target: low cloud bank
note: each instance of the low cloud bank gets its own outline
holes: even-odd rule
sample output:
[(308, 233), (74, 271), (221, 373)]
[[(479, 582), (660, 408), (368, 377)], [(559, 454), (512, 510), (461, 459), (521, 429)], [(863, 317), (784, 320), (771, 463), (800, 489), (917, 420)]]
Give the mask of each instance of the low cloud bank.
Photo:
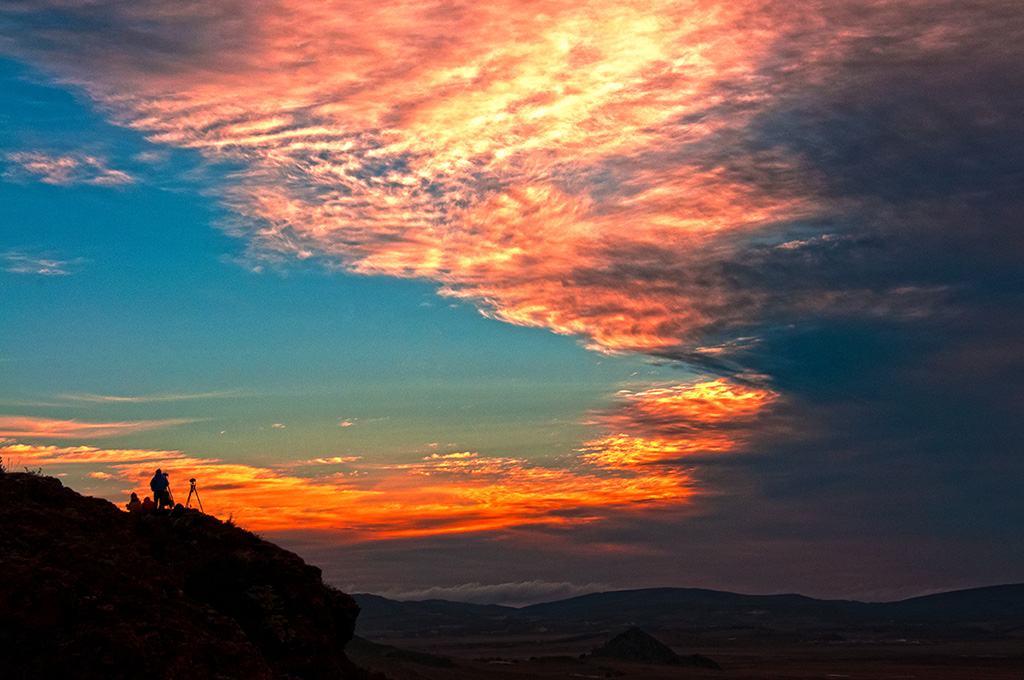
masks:
[(533, 581), (493, 584), (469, 583), (456, 586), (436, 587), (419, 590), (397, 590), (374, 593), (390, 599), (409, 601), (437, 599), (478, 604), (493, 604), (516, 607), (545, 602), (560, 600), (610, 589), (605, 585), (592, 583), (578, 584), (567, 582)]

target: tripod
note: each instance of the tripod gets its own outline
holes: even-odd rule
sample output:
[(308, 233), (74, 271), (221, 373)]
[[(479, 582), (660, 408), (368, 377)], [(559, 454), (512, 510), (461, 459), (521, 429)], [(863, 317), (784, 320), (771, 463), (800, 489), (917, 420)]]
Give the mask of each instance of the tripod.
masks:
[(190, 499), (194, 493), (201, 512), (204, 512), (203, 508), (196, 486), (196, 479), (191, 477), (190, 482), (190, 489), (188, 498), (186, 502), (186, 507), (190, 507)]

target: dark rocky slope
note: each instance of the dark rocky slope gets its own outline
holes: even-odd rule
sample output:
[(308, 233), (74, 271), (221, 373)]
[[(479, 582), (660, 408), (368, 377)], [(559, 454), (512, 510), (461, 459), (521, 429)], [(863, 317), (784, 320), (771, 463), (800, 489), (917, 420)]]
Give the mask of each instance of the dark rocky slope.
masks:
[(0, 674), (6, 679), (56, 677), (87, 679), (146, 678), (319, 680), (365, 678), (366, 673), (349, 662), (342, 649), (352, 636), (359, 608), (349, 596), (323, 584), (319, 569), (304, 563), (302, 559), (239, 528), (190, 509), (177, 516), (131, 516), (104, 500), (81, 496), (53, 478), (17, 473), (0, 474)]

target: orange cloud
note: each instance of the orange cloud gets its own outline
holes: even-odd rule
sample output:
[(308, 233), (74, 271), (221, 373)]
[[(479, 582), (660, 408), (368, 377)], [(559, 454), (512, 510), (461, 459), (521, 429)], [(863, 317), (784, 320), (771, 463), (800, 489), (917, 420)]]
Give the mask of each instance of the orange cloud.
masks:
[(611, 431), (606, 436), (587, 442), (580, 450), (584, 461), (605, 468), (616, 469), (678, 461), (692, 455), (735, 451), (748, 444), (754, 432), (765, 432), (765, 421), (782, 399), (779, 394), (767, 389), (737, 384), (723, 379), (688, 384), (654, 387), (636, 392), (625, 391), (619, 394), (619, 404), (614, 408), (597, 415), (592, 423)]
[[(291, 476), (284, 472), (238, 465), (205, 464), (200, 461), (174, 461), (163, 468), (174, 474), (178, 469), (201, 480), (199, 489), (205, 498), (215, 497), (221, 513), (232, 514), (251, 529), (268, 531), (305, 528), (329, 530), (352, 539), (388, 538), (470, 532), (536, 524), (560, 524), (597, 521), (611, 512), (647, 507), (686, 505), (692, 492), (687, 476), (681, 470), (670, 475), (609, 474), (597, 469), (543, 468), (518, 459), (476, 457), (448, 459), (430, 459), (410, 464), (352, 465), (354, 473), (313, 479)], [(151, 465), (121, 466), (126, 478), (148, 480)]]
[[(812, 211), (814, 203), (780, 186), (767, 190), (720, 165), (657, 157), (656, 150), (706, 142), (727, 127), (741, 126), (748, 116), (734, 109), (725, 120), (707, 113), (725, 103), (724, 82), (746, 83), (748, 104), (768, 96), (752, 83), (769, 31), (735, 31), (736, 24), (750, 19), (749, 7), (700, 2), (682, 4), (586, 3), (583, 9), (552, 3), (506, 2), (468, 7), (457, 14), (438, 16), (432, 3), (413, 4), (401, 21), (372, 14), (369, 45), (345, 32), (347, 43), (380, 58), (365, 75), (347, 64), (342, 77), (328, 56), (307, 68), (319, 78), (359, 79), (359, 92), (339, 98), (306, 110), (306, 128), (275, 116), (254, 126), (214, 125), (203, 102), (203, 132), (174, 140), (217, 154), (241, 153), (253, 166), (252, 178), (228, 193), (233, 208), (260, 227), (242, 228), (261, 250), (291, 255), (336, 257), (356, 272), (431, 278), (442, 283), (442, 293), (472, 301), (495, 318), (589, 338), (595, 348), (658, 351), (681, 344), (710, 323), (722, 323), (726, 297), (686, 273), (717, 247), (721, 233), (743, 234)], [(420, 53), (420, 34), (444, 39), (443, 47)], [(598, 174), (620, 173), (605, 186), (591, 186)], [(267, 182), (287, 169), (291, 180)], [(699, 123), (679, 123), (693, 114)], [(296, 183), (295, 167), (305, 172)], [(383, 44), (394, 54), (378, 53)]]
[(729, 451), (736, 447), (736, 441), (723, 436), (714, 437), (710, 436), (688, 439), (661, 437), (646, 437), (621, 434), (612, 434), (586, 443), (581, 450), (583, 460), (603, 468), (614, 469), (634, 469), (638, 466), (676, 460), (688, 454)]
[(128, 461), (155, 461), (173, 458), (183, 458), (184, 454), (179, 451), (158, 451), (139, 449), (103, 449), (85, 446), (59, 447), (11, 443), (0, 447), (0, 455), (16, 464), (25, 463), (37, 465), (52, 465), (98, 463), (104, 464), (121, 463)]
[[(781, 397), (768, 390), (717, 380), (620, 393), (618, 407), (595, 416), (592, 422), (609, 433), (586, 443), (577, 456), (543, 465), (516, 458), (490, 457), (471, 450), (429, 454), (407, 462), (376, 462), (357, 455), (296, 461), (271, 468), (187, 456), (179, 451), (111, 450), (85, 446), (63, 447), (11, 443), (0, 447), (2, 457), (21, 463), (52, 466), (90, 464), (89, 477), (101, 480), (114, 479), (129, 483), (141, 495), (148, 495), (148, 482), (157, 466), (169, 474), (177, 502), (187, 499), (189, 478), (195, 478), (206, 511), (222, 517), (232, 516), (254, 531), (310, 529), (332, 532), (338, 540), (380, 539), (470, 532), (536, 525), (569, 525), (604, 521), (616, 515), (650, 512), (677, 512), (689, 508), (694, 496), (702, 491), (693, 466), (685, 463), (687, 455), (733, 451), (745, 444), (752, 425), (761, 421)], [(308, 476), (305, 472), (326, 465), (340, 465), (342, 470)]]
[[(754, 291), (735, 292), (707, 265), (733, 251), (736, 239), (820, 211), (812, 178), (801, 175), (796, 161), (742, 148), (740, 131), (770, 102), (777, 86), (761, 73), (782, 33), (817, 26), (815, 13), (772, 3), (689, 0), (684, 2), (507, 0), (450, 7), (431, 0), (406, 2), (399, 13), (383, 4), (273, 0), (254, 6), (224, 2), (188, 21), (190, 41), (173, 54), (151, 53), (86, 31), (68, 39), (66, 60), (26, 43), (20, 48), (80, 83), (124, 122), (148, 133), (153, 141), (187, 148), (243, 165), (221, 197), (239, 215), (227, 228), (251, 242), (253, 258), (322, 257), (354, 272), (434, 279), (443, 294), (469, 300), (494, 318), (584, 337), (595, 349), (658, 352), (696, 341), (703, 329), (747, 322), (763, 302)], [(146, 20), (148, 29), (178, 35), (185, 18), (159, 1), (133, 3), (131, 14), (107, 7), (111, 27)]]
[(606, 424), (627, 419), (635, 422), (644, 421), (655, 421), (665, 425), (695, 424), (706, 425), (729, 422), (748, 421), (762, 414), (764, 410), (779, 399), (779, 395), (769, 389), (753, 387), (732, 382), (722, 377), (716, 380), (652, 388), (637, 392), (624, 392), (619, 395), (625, 407), (615, 415), (606, 415), (602, 422)]
[[(247, 528), (257, 531), (312, 529), (332, 532), (338, 540), (361, 540), (472, 532), (538, 524), (563, 525), (600, 521), (611, 513), (686, 507), (694, 491), (686, 470), (637, 471), (624, 469), (610, 470), (572, 460), (560, 466), (542, 467), (519, 459), (486, 457), (466, 452), (450, 456), (429, 457), (410, 463), (375, 464), (352, 458), (344, 459), (351, 472), (309, 477), (294, 475), (285, 468), (269, 468), (191, 457), (177, 451), (105, 450), (92, 447), (64, 447), (11, 444), (0, 447), (0, 457), (15, 464), (46, 465), (49, 469), (88, 464), (87, 479), (125, 481), (133, 488), (107, 492), (112, 501), (120, 503), (130, 490), (149, 496), (148, 483), (157, 467), (169, 474), (176, 502), (186, 502), (190, 488), (187, 479), (197, 478), (197, 490), (207, 512), (222, 517), (233, 516)], [(307, 460), (294, 465), (303, 468)]]
[(57, 439), (110, 437), (196, 422), (194, 419), (175, 419), (132, 421), (109, 423), (85, 423), (74, 420), (64, 420), (23, 416), (0, 416), (0, 437)]

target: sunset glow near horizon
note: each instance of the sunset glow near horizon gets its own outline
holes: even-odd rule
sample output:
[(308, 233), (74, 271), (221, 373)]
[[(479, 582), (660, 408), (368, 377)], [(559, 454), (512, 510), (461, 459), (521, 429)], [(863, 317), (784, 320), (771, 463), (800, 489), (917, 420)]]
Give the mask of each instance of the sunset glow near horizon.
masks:
[(206, 510), (295, 549), (345, 590), (525, 603), (600, 589), (672, 585), (874, 599), (1024, 579), (1019, 481), (1024, 440), (1024, 286), (1021, 194), (1024, 189), (1024, 21), (1014, 3), (907, 0), (477, 2), (9, 0), (0, 11), (0, 457), (14, 469), (43, 469), (77, 490), (122, 504), (161, 467), (181, 502), (194, 476)]

